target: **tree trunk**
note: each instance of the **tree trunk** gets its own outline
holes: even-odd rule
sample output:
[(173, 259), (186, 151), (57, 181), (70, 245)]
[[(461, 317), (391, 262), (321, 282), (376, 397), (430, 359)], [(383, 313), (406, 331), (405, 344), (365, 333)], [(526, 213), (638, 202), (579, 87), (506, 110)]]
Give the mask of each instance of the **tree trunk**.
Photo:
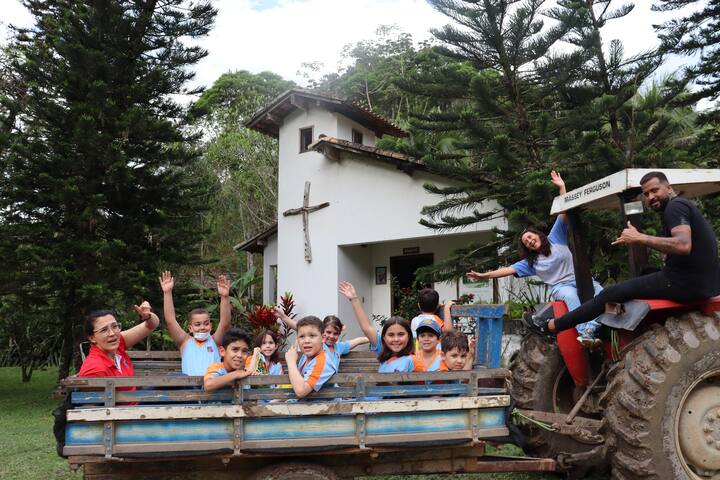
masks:
[(21, 367), (22, 383), (26, 383), (30, 382), (32, 375), (33, 371), (33, 367), (32, 364), (28, 365), (27, 365), (22, 364)]

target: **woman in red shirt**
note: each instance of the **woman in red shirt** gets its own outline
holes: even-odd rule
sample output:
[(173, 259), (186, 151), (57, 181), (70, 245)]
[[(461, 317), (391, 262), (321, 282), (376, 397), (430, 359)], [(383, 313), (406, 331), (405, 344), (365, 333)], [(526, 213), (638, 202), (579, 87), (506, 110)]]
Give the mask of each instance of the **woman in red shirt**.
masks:
[(101, 310), (93, 312), (86, 318), (84, 326), (86, 335), (92, 346), (77, 376), (86, 377), (133, 376), (135, 371), (133, 365), (125, 350), (130, 348), (151, 334), (159, 324), (159, 318), (152, 310), (149, 304), (146, 300), (139, 306), (134, 307), (143, 322), (125, 331), (121, 331), (121, 327), (111, 310)]

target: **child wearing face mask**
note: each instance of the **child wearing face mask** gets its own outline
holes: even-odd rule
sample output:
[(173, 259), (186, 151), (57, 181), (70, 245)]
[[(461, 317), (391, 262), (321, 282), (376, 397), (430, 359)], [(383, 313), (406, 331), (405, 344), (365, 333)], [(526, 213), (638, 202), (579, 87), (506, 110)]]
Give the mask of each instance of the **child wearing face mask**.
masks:
[(165, 271), (159, 279), (160, 284), (163, 291), (163, 303), (165, 320), (171, 337), (181, 352), (182, 373), (189, 376), (203, 376), (210, 365), (220, 362), (220, 356), (219, 347), (225, 334), (230, 327), (231, 308), (229, 299), (230, 283), (224, 275), (219, 275), (217, 283), (217, 289), (220, 296), (220, 320), (216, 331), (212, 334), (212, 324), (209, 313), (206, 309), (199, 308), (193, 310), (189, 313), (188, 328), (187, 332), (181, 327), (176, 318), (172, 292), (174, 285), (174, 279), (169, 271)]

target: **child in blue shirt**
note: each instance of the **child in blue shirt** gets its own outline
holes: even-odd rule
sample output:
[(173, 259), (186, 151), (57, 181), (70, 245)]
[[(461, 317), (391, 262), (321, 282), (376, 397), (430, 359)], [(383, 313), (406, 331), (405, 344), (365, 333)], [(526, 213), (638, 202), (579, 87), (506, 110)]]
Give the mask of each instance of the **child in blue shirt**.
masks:
[[(322, 321), (314, 316), (306, 316), (297, 322), (297, 340), (294, 346), (285, 353), (288, 373), (292, 387), (297, 397), (304, 398), (312, 392), (317, 391), (329, 380), (337, 370), (323, 346), (322, 333)], [(298, 359), (298, 350), (302, 351), (302, 356)]]
[(220, 296), (220, 319), (217, 329), (212, 333), (212, 324), (209, 313), (206, 309), (198, 308), (189, 312), (188, 329), (187, 333), (179, 324), (176, 317), (172, 293), (174, 286), (174, 279), (169, 271), (165, 271), (159, 279), (160, 284), (163, 291), (163, 303), (165, 320), (171, 337), (181, 352), (182, 373), (191, 376), (203, 376), (209, 365), (220, 362), (220, 354), (218, 346), (223, 341), (223, 337), (230, 327), (231, 308), (229, 299), (230, 283), (224, 275), (219, 275), (217, 283), (217, 289)]
[(360, 327), (367, 337), (371, 346), (371, 350), (378, 355), (378, 360), (381, 364), (378, 370), (381, 373), (406, 372), (412, 372), (416, 370), (416, 366), (412, 356), (414, 352), (414, 346), (410, 324), (405, 318), (394, 316), (385, 321), (380, 333), (373, 327), (359, 300), (353, 285), (348, 282), (341, 282), (339, 289), (340, 293), (350, 301)]
[[(354, 338), (348, 341), (338, 341), (341, 333), (344, 329), (344, 325), (338, 317), (334, 315), (328, 315), (322, 320), (323, 330), (322, 334), (324, 346), (330, 355), (330, 360), (334, 362), (336, 370), (338, 370), (341, 357), (348, 354), (351, 350), (361, 345), (367, 344), (369, 341), (367, 337), (360, 337)], [(277, 306), (273, 309), (273, 314), (278, 318), (289, 328), (297, 331), (296, 322), (285, 314), (281, 307)]]
[[(282, 375), (282, 365), (280, 362), (278, 347), (278, 338), (277, 334), (271, 330), (264, 330), (255, 337), (255, 347), (259, 348), (259, 352), (255, 369), (257, 374), (272, 375)], [(248, 357), (246, 367), (249, 368), (249, 363), (252, 357)]]

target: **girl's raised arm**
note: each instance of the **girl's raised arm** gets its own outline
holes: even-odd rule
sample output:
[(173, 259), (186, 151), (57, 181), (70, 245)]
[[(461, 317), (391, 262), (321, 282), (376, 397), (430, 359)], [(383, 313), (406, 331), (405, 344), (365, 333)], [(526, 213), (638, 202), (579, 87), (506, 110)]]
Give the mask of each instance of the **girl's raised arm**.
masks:
[(348, 342), (351, 350), (361, 345), (367, 344), (370, 342), (369, 341), (368, 337), (359, 337), (349, 340)]
[(372, 325), (358, 297), (354, 286), (348, 282), (341, 282), (339, 286), (339, 293), (350, 301), (359, 326), (370, 342), (373, 345), (377, 344), (377, 333), (375, 329)]
[(293, 330), (297, 330), (297, 322), (285, 314), (284, 310), (279, 306), (275, 306), (272, 310), (273, 314), (285, 324), (289, 328)]

